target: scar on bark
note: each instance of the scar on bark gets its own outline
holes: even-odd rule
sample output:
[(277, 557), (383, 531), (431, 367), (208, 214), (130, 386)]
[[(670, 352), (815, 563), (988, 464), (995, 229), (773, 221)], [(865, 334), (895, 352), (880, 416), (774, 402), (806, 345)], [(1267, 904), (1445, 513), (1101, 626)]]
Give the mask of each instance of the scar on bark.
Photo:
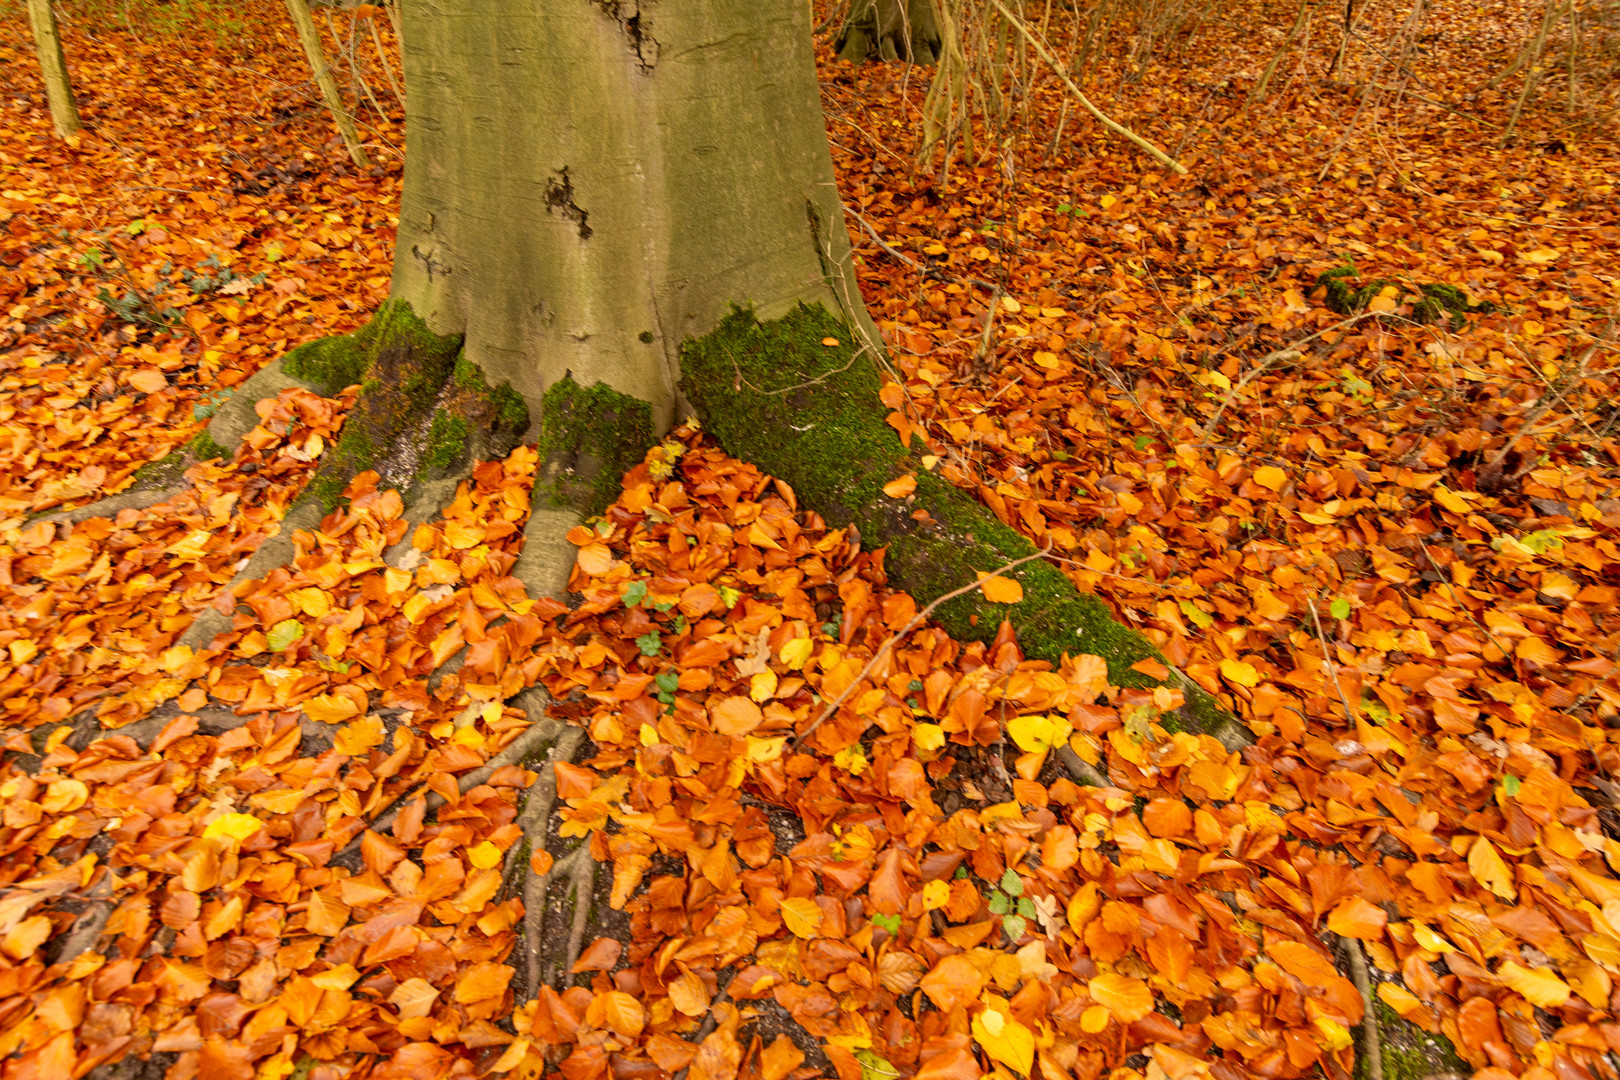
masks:
[(581, 240), (589, 239), (593, 232), (588, 222), (589, 213), (574, 202), (574, 193), (569, 175), (568, 167), (564, 166), (551, 178), (547, 179), (544, 200), (549, 210), (558, 210), (565, 219), (577, 222), (579, 236)]
[(644, 74), (652, 71), (658, 59), (659, 45), (643, 22), (640, 0), (594, 0), (598, 9), (620, 26), (640, 69)]

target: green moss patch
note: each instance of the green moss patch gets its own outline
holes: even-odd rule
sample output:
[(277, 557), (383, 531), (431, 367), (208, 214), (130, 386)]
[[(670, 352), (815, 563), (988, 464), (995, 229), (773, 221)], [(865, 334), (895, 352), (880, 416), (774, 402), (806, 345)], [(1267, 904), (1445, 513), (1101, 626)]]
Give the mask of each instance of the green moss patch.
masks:
[[(886, 546), (889, 579), (925, 604), (1036, 550), (1028, 539), (998, 520), (983, 504), (919, 465), (884, 421), (877, 368), (855, 352), (850, 329), (822, 308), (802, 306), (780, 320), (762, 324), (750, 312), (736, 311), (709, 335), (682, 347), (682, 390), (728, 452), (791, 484), (801, 501), (835, 524), (855, 526), (866, 549)], [(1057, 664), (1064, 654), (1090, 653), (1106, 659), (1113, 683), (1132, 688), (1159, 685), (1131, 665), (1161, 655), (1145, 638), (1115, 621), (1102, 601), (1080, 591), (1053, 565), (1036, 559), (1007, 573), (1023, 586), (1023, 601), (1013, 605), (990, 604), (976, 591), (941, 605), (933, 617), (958, 640), (992, 641), (1002, 619), (1010, 619), (1026, 655)], [(1188, 686), (1187, 722), (1208, 731), (1226, 717), (1203, 692)], [(881, 488), (907, 471), (916, 473), (918, 487), (908, 500), (888, 498)], [(912, 517), (917, 510), (928, 511), (924, 522)]]
[(435, 411), (423, 460), (427, 468), (444, 469), (464, 455), (470, 426), (464, 418), (441, 408)]
[(536, 488), (555, 505), (571, 507), (586, 515), (600, 514), (619, 494), (623, 474), (639, 462), (654, 439), (650, 405), (645, 402), (619, 392), (600, 382), (584, 388), (569, 374), (546, 390), (542, 404), (542, 424), (538, 448), (541, 470)]
[(1410, 316), (1414, 321), (1425, 323), (1446, 319), (1453, 329), (1460, 329), (1465, 322), (1465, 315), (1488, 313), (1496, 309), (1489, 301), (1473, 302), (1461, 288), (1443, 283), (1409, 285), (1395, 279), (1379, 278), (1360, 284), (1359, 272), (1352, 266), (1340, 266), (1318, 276), (1314, 287), (1321, 290), (1323, 302), (1336, 313), (1349, 315), (1361, 312), (1388, 287), (1393, 286), (1414, 300)]
[[(1441, 1035), (1432, 1035), (1399, 1016), (1381, 1000), (1374, 999), (1374, 1012), (1378, 1025), (1380, 1052), (1383, 1080), (1422, 1080), (1426, 1077), (1449, 1075), (1470, 1076), (1475, 1070), (1458, 1056), (1449, 1040)], [(1353, 1080), (1367, 1080), (1365, 1056), (1358, 1052)]]

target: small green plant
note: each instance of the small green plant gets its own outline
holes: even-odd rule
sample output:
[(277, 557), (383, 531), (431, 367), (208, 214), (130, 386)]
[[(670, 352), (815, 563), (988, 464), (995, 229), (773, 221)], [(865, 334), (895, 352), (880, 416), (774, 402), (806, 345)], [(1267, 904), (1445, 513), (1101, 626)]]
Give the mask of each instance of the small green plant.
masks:
[(997, 887), (992, 889), (987, 898), (988, 911), (993, 915), (1001, 916), (1002, 927), (1010, 943), (1016, 944), (1026, 933), (1029, 921), (1036, 918), (1036, 909), (1032, 900), (1023, 895), (1024, 889), (1022, 878), (1009, 867), (1003, 874)]
[(665, 672), (655, 676), (654, 683), (656, 689), (656, 699), (666, 707), (666, 712), (673, 715), (675, 703), (675, 692), (678, 688), (678, 675), (674, 672)]
[(655, 630), (636, 638), (635, 642), (642, 655), (648, 657), (656, 656), (660, 652), (662, 643), (660, 634)]

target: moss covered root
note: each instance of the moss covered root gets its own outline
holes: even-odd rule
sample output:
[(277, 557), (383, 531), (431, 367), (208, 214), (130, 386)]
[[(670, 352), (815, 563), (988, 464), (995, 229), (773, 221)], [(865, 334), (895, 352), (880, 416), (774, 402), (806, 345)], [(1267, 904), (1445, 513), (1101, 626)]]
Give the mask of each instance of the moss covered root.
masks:
[[(854, 525), (868, 550), (887, 545), (886, 567), (890, 580), (926, 603), (1035, 550), (1029, 540), (1004, 524), (975, 499), (917, 464), (884, 421), (877, 368), (848, 345), (827, 346), (824, 339), (851, 342), (850, 330), (820, 307), (801, 307), (780, 320), (762, 324), (749, 312), (736, 311), (709, 335), (684, 346), (682, 390), (727, 451), (790, 483), (803, 502), (837, 525)], [(1148, 639), (1116, 622), (1102, 602), (1078, 589), (1053, 565), (1037, 559), (1009, 572), (1023, 586), (1023, 601), (1013, 605), (990, 604), (976, 591), (942, 605), (933, 617), (959, 640), (992, 641), (1003, 618), (1010, 619), (1026, 656), (1057, 664), (1065, 653), (1102, 656), (1116, 686), (1152, 687), (1158, 682), (1132, 667), (1145, 659), (1163, 659)], [(1195, 729), (1232, 736), (1233, 721), (1191, 682), (1178, 684), (1188, 699), (1181, 718)], [(883, 494), (883, 485), (907, 472), (915, 472), (918, 484), (912, 497), (897, 500)]]
[(624, 473), (639, 463), (654, 437), (650, 404), (599, 383), (584, 388), (569, 374), (546, 390), (542, 405), (542, 424), (538, 450), (541, 465), (536, 494), (552, 506), (568, 508), (587, 516), (601, 513), (618, 495)]
[(407, 490), (419, 482), (466, 470), (475, 459), (504, 456), (520, 441), (529, 419), (521, 398), (505, 384), (491, 389), (479, 368), (461, 355), (459, 336), (435, 336), (404, 301), (388, 301), (365, 326), (351, 334), (311, 342), (287, 354), (281, 370), (325, 395), (359, 384), (361, 393), (334, 448), (325, 456), (304, 495), (330, 510), (350, 480), (362, 470), (377, 469), (384, 482)]
[[(1378, 1025), (1382, 1080), (1422, 1080), (1432, 1077), (1453, 1075), (1463, 1077), (1470, 1075), (1476, 1070), (1457, 1055), (1451, 1043), (1443, 1035), (1431, 1034), (1402, 1018), (1378, 999), (1374, 1004), (1374, 1011)], [(1354, 1080), (1373, 1080), (1367, 1074), (1363, 1055), (1358, 1053)]]

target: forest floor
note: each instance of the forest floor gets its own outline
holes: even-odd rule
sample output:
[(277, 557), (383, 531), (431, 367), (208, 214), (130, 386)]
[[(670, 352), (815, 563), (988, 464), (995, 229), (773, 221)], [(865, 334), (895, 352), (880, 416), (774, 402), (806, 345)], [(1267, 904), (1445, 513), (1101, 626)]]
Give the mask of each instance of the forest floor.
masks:
[[(891, 642), (917, 606), (885, 586), (881, 559), (688, 426), (650, 450), (608, 515), (575, 533), (577, 607), (525, 596), (512, 576), (536, 461), (531, 447), (481, 467), (441, 519), (407, 533), (401, 496), (359, 479), (290, 565), (239, 596), (234, 628), (204, 651), (174, 644), (286, 512), (354, 400), (291, 390), (268, 402), (237, 455), (194, 466), (182, 496), (69, 526), (30, 519), (128, 488), (140, 468), (193, 439), (229, 389), (298, 343), (358, 327), (387, 295), (404, 135), (390, 20), (368, 5), (322, 17), (376, 166), (354, 169), (315, 99), (279, 4), (157, 5), (64, 19), (65, 46), (87, 130), (67, 144), (52, 137), (23, 13), (0, 8), (0, 965), (0, 1078), (74, 1078), (133, 1053), (176, 1080), (563, 1073), (569, 1080), (783, 1080), (836, 1070), (843, 1080), (978, 1080), (985, 1072), (1115, 1080), (1348, 1075), (1369, 993), (1386, 1036), (1399, 1018), (1447, 1038), (1481, 1080), (1583, 1080), (1620, 1075), (1620, 785), (1620, 388), (1613, 347), (1619, 294), (1610, 30), (1595, 7), (1571, 85), (1555, 30), (1542, 83), (1504, 142), (1523, 75), (1492, 85), (1542, 18), (1531, 6), (1434, 3), (1422, 19), (1373, 0), (1331, 78), (1341, 30), (1327, 15), (1289, 45), (1296, 11), (1265, 4), (1097, 31), (1082, 81), (1101, 107), (1189, 167), (1178, 177), (1083, 115), (1049, 71), (1008, 53), (1019, 96), (968, 159), (913, 168), (927, 70), (838, 63), (819, 39), (824, 106), (867, 303), (892, 346), (884, 398), (898, 432), (921, 431), (937, 468), (1030, 538), (1244, 721), (1258, 740), (1241, 754), (1160, 721), (1170, 698), (1111, 689), (1082, 641), (1059, 671), (1021, 661), (1013, 635), (965, 648), (925, 626)], [(570, 988), (515, 1006), (506, 959), (525, 920), (509, 874), (552, 857), (523, 843), (518, 801), (536, 773), (508, 753), (535, 723), (512, 695), (542, 685), (595, 749), (555, 771), (566, 836), (587, 838), (629, 920), (629, 944), (593, 942)], [(1055, 765), (1060, 747), (1104, 772), (1112, 787), (1077, 786)], [(794, 740), (843, 691), (869, 729), (833, 722)], [(1051, 12), (1048, 31), (1072, 58), (1085, 13)]]

